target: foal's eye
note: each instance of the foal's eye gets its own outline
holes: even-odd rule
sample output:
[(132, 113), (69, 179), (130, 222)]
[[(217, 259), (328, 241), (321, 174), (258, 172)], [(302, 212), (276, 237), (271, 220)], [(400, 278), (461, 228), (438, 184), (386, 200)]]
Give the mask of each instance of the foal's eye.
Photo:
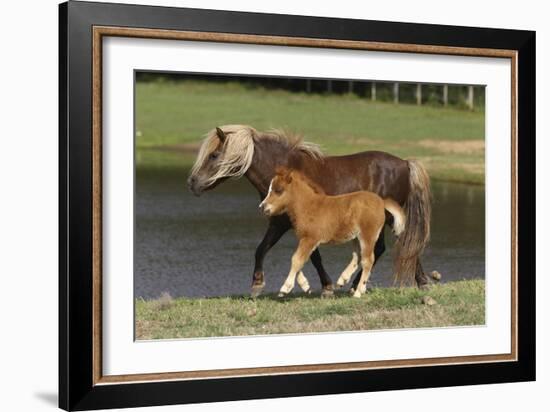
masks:
[(275, 189), (273, 190), (275, 194), (279, 195), (283, 193), (283, 190), (281, 189)]
[(214, 160), (218, 158), (219, 157), (219, 153), (211, 153), (209, 157), (211, 159), (209, 160)]

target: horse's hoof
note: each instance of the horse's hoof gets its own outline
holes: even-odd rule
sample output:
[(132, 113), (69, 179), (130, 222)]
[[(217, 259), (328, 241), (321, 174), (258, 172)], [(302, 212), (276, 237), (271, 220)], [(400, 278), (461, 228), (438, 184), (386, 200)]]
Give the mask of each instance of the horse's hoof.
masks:
[(312, 291), (310, 287), (309, 289), (303, 292), (307, 295), (311, 295)]
[(426, 284), (418, 285), (418, 289), (424, 291), (429, 290), (431, 287), (432, 286), (428, 283), (424, 283)]
[(283, 292), (279, 292), (277, 296), (278, 298), (282, 298), (286, 297), (287, 294)]
[(330, 298), (334, 297), (334, 291), (331, 289), (323, 289), (321, 294), (321, 298)]
[(355, 293), (355, 288), (353, 287), (352, 286), (349, 290), (349, 294), (352, 295)]
[(361, 291), (360, 293), (358, 290), (356, 291), (352, 294), (353, 299), (354, 298), (360, 298), (361, 296)]
[(265, 284), (261, 284), (259, 285), (253, 285), (251, 291), (251, 297), (254, 298), (258, 297), (262, 292), (265, 286)]

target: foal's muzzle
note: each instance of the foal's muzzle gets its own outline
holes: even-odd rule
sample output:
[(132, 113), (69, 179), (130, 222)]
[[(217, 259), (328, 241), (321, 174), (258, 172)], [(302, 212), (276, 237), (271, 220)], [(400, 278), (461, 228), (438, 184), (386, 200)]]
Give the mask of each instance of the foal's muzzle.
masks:
[(262, 212), (264, 214), (268, 216), (272, 215), (271, 214), (271, 210), (270, 205), (266, 204), (265, 200), (259, 204), (259, 208)]

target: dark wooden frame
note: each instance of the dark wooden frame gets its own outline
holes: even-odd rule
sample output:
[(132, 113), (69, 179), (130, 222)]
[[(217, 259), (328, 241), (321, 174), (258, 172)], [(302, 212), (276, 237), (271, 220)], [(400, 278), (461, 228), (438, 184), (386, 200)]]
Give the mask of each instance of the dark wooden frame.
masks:
[[(59, 160), (59, 269), (59, 394), (59, 406), (68, 410), (76, 410), (325, 394), (535, 380), (535, 251), (534, 247), (535, 203), (535, 32), (523, 31), (279, 15), (98, 3), (70, 2), (60, 5), (59, 46), (60, 127)], [(474, 357), (322, 365), (223, 371), (111, 377), (101, 376), (101, 272), (101, 88), (101, 38), (105, 35), (186, 39), (295, 46), (342, 48), (503, 57), (512, 59), (512, 229), (512, 353), (508, 356), (491, 355)]]

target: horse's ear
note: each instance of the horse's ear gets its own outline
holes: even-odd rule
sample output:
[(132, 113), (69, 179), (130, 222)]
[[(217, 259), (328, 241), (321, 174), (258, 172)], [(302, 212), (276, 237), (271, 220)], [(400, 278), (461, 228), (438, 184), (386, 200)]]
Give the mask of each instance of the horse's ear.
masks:
[(218, 127), (216, 127), (216, 132), (219, 139), (222, 143), (224, 143), (226, 139), (226, 136), (222, 129), (221, 129)]

